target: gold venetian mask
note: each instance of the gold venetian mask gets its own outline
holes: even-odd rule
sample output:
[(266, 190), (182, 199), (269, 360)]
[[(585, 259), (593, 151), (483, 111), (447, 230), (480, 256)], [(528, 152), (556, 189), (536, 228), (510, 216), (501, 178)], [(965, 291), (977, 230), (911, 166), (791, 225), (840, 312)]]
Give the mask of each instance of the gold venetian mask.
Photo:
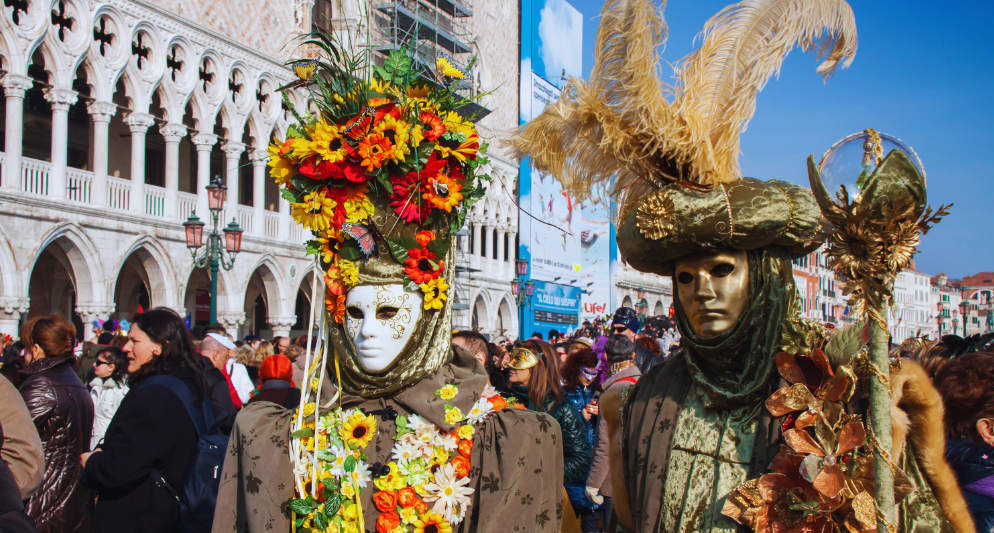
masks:
[(522, 347), (520, 347), (513, 350), (510, 361), (508, 364), (509, 367), (516, 370), (524, 370), (529, 369), (537, 365), (538, 361), (538, 357), (532, 351)]
[(699, 252), (685, 256), (675, 262), (674, 278), (676, 281), (678, 297), (687, 320), (695, 334), (701, 337), (713, 337), (727, 331), (734, 326), (749, 304), (749, 277), (747, 252), (740, 250), (727, 250), (719, 252)]

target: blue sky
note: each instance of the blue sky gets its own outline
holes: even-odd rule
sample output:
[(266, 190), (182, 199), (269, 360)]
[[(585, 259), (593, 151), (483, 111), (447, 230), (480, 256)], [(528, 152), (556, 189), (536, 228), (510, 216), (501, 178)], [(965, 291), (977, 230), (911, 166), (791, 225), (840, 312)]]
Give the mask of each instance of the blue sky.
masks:
[[(985, 1), (851, 0), (859, 31), (859, 49), (853, 65), (825, 83), (815, 72), (816, 58), (795, 49), (784, 63), (780, 78), (771, 80), (759, 97), (756, 114), (742, 137), (742, 174), (763, 179), (779, 179), (807, 185), (806, 158), (810, 153), (819, 157), (831, 144), (848, 134), (870, 127), (900, 137), (917, 151), (926, 170), (930, 205), (955, 203), (951, 215), (922, 238), (916, 269), (933, 275), (941, 271), (954, 278), (994, 269), (994, 238), (990, 223), (994, 207), (994, 168), (982, 158), (994, 149), (994, 58), (992, 54), (990, 21), (994, 19), (994, 2)], [(708, 18), (730, 3), (723, 0), (670, 0), (664, 13), (670, 32), (662, 59), (674, 63), (693, 49), (693, 40)], [(594, 42), (602, 0), (568, 0), (584, 15), (584, 76), (588, 76), (593, 63)]]

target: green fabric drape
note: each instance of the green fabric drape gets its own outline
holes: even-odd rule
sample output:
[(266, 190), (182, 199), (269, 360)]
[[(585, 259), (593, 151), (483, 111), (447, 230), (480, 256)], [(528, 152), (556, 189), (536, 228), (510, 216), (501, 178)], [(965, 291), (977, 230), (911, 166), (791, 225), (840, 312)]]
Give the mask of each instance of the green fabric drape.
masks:
[[(774, 355), (778, 352), (783, 323), (797, 296), (790, 259), (786, 251), (777, 245), (748, 251), (749, 279), (749, 305), (734, 327), (728, 331), (713, 337), (705, 338), (695, 334), (686, 319), (679, 298), (674, 298), (680, 332), (682, 336), (681, 345), (685, 349), (687, 364), (694, 382), (708, 408), (731, 408), (763, 401), (765, 388), (775, 369)], [(678, 286), (674, 277), (673, 286)]]

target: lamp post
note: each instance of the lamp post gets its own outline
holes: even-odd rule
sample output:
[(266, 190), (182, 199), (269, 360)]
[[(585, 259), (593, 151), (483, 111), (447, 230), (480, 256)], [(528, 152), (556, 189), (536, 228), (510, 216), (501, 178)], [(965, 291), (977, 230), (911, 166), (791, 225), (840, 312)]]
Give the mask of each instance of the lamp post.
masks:
[(516, 270), (517, 276), (510, 281), (512, 295), (516, 297), (516, 304), (518, 309), (519, 321), (519, 326), (518, 339), (521, 340), (524, 332), (525, 314), (525, 308), (530, 305), (531, 299), (534, 293), (534, 282), (527, 278), (528, 274), (529, 261), (522, 259), (516, 260)]
[[(194, 260), (194, 265), (199, 268), (205, 268), (209, 263), (211, 288), (210, 319), (211, 324), (217, 323), (217, 281), (220, 267), (230, 271), (234, 267), (235, 256), (241, 249), (242, 230), (233, 218), (231, 223), (220, 230), (220, 219), (224, 206), (227, 187), (221, 183), (220, 176), (215, 176), (214, 180), (207, 186), (209, 208), (212, 225), (212, 230), (208, 236), (205, 252), (198, 259), (198, 250), (203, 244), (203, 233), (205, 224), (193, 213), (183, 224), (185, 229), (187, 245)], [(222, 246), (222, 232), (224, 236)]]
[(963, 299), (960, 304), (960, 309), (963, 322), (963, 336), (964, 340), (967, 336), (967, 328), (968, 320), (969, 316), (970, 306), (969, 300)]

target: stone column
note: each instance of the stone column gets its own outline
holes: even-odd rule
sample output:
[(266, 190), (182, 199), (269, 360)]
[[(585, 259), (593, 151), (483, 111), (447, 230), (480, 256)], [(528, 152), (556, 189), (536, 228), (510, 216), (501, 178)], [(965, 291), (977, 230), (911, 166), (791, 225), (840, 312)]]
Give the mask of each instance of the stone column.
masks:
[(253, 199), (254, 215), (255, 221), (253, 231), (260, 235), (265, 235), (265, 182), (266, 170), (268, 159), (268, 153), (264, 150), (256, 150), (251, 153), (253, 172)]
[(198, 196), (198, 201), (196, 213), (199, 218), (206, 223), (210, 223), (210, 214), (206, 186), (209, 185), (211, 179), (210, 172), (210, 160), (211, 152), (218, 139), (217, 135), (204, 133), (200, 133), (193, 136), (191, 139), (196, 148), (197, 154), (197, 186), (196, 193)]
[(472, 222), (472, 234), (473, 238), (472, 251), (472, 255), (477, 256), (481, 256), (481, 225), (480, 221), (473, 219)]
[(145, 201), (145, 156), (146, 148), (145, 143), (147, 128), (154, 124), (154, 116), (146, 113), (131, 112), (126, 121), (132, 133), (131, 140), (131, 158), (130, 177), (131, 183), (130, 206), (131, 211), (142, 215), (146, 214)]
[(218, 314), (218, 322), (225, 327), (228, 335), (230, 337), (235, 341), (241, 340), (242, 337), (240, 329), (246, 319), (246, 314), (243, 312), (227, 312)]
[[(179, 166), (179, 145), (181, 140), (187, 133), (187, 128), (183, 124), (175, 123), (167, 123), (159, 128), (165, 140), (165, 217), (170, 220), (177, 219), (178, 205), (178, 192), (179, 186), (178, 182)], [(186, 217), (180, 216), (181, 219)]]
[(51, 167), (48, 183), (48, 196), (55, 198), (67, 198), (66, 170), (67, 164), (68, 136), (68, 113), (70, 106), (77, 101), (78, 93), (69, 89), (47, 88), (43, 97), (51, 104), (52, 112)]
[(496, 260), (497, 276), (502, 279), (505, 275), (506, 269), (506, 263), (504, 260), (504, 252), (505, 248), (504, 241), (507, 227), (503, 225), (497, 226), (496, 239)]
[[(514, 240), (517, 235), (517, 228), (509, 227), (507, 233), (508, 250), (507, 253), (507, 264), (514, 264), (517, 256), (517, 251)], [(514, 272), (516, 276), (516, 269)]]
[(294, 315), (288, 316), (271, 316), (267, 317), (267, 322), (271, 327), (273, 336), (289, 336), (292, 326), (296, 324), (298, 318)]
[(486, 249), (482, 250), (482, 255), (484, 258), (492, 260), (494, 249), (495, 251), (494, 234), (494, 225), (488, 224), (483, 227), (482, 231), (485, 232), (487, 244)]
[(19, 337), (18, 327), (20, 318), (22, 313), (28, 313), (30, 301), (28, 298), (5, 298), (0, 300), (0, 334), (7, 334), (14, 338)]
[[(3, 86), (6, 102), (5, 143), (4, 149), (6, 154), (3, 166), (3, 180), (2, 185), (4, 189), (20, 189), (23, 128), (23, 102), (25, 91), (31, 88), (34, 82), (31, 78), (11, 73), (7, 73), (0, 82)], [(13, 328), (16, 328), (16, 320)], [(16, 337), (16, 331), (12, 335)]]
[(112, 304), (101, 305), (97, 304), (90, 305), (84, 304), (76, 306), (76, 311), (79, 315), (83, 323), (83, 340), (86, 341), (93, 337), (94, 332), (92, 322), (97, 319), (107, 319), (116, 310), (116, 306)]
[(93, 140), (93, 171), (94, 175), (91, 187), (91, 203), (100, 206), (104, 206), (108, 204), (107, 188), (109, 123), (117, 111), (117, 106), (109, 102), (99, 102), (95, 101), (88, 104), (87, 108), (92, 120), (94, 129)]
[[(240, 204), (239, 199), (240, 186), (239, 181), (239, 158), (246, 148), (246, 144), (230, 141), (220, 147), (225, 154), (225, 183), (227, 187), (227, 197), (226, 204), (232, 207), (228, 214), (229, 217), (237, 217), (237, 206)], [(250, 228), (242, 228), (245, 230), (250, 230)]]
[(277, 199), (279, 215), (279, 238), (288, 242), (291, 234), (291, 225), (294, 223), (290, 215), (290, 206), (289, 201), (285, 199), (280, 195)]

